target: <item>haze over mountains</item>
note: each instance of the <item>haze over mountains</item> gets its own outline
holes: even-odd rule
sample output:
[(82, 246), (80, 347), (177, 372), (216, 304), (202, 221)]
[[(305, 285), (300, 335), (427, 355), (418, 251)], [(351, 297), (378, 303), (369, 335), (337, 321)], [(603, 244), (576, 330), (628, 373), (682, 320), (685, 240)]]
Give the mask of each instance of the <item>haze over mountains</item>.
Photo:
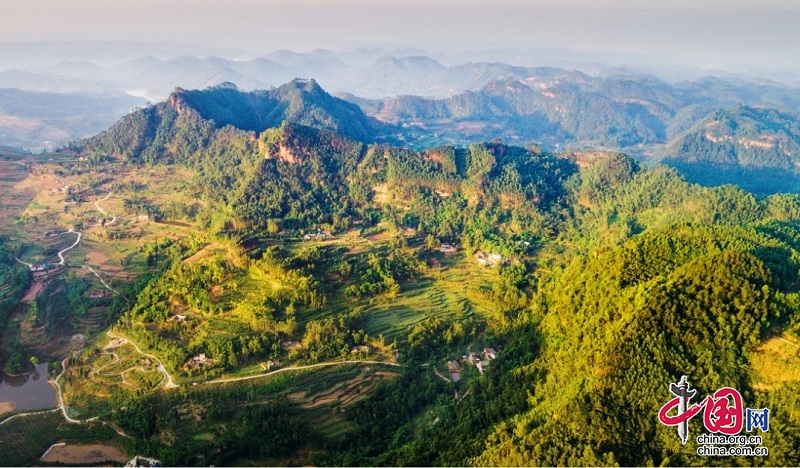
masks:
[[(461, 146), (497, 138), (516, 144), (535, 143), (550, 151), (572, 148), (621, 150), (642, 160), (661, 161), (680, 169), (692, 180), (715, 185), (734, 181), (759, 194), (795, 189), (795, 142), (799, 141), (796, 122), (800, 106), (800, 88), (765, 79), (720, 73), (715, 76), (690, 76), (697, 71), (684, 70), (682, 79), (665, 72), (662, 78), (639, 71), (590, 63), (581, 53), (566, 53), (559, 61), (552, 50), (526, 51), (501, 50), (494, 55), (510, 61), (457, 61), (462, 58), (492, 58), (488, 52), (435, 57), (416, 49), (361, 49), (338, 53), (322, 49), (307, 53), (278, 51), (255, 58), (233, 59), (187, 55), (169, 56), (173, 50), (166, 46), (162, 56), (141, 56), (142, 47), (123, 47), (115, 63), (111, 52), (100, 50), (87, 62), (77, 52), (60, 54), (74, 59), (36, 65), (23, 59), (27, 47), (6, 45), (9, 68), (0, 72), (0, 134), (4, 146), (34, 150), (56, 147), (103, 131), (135, 107), (165, 100), (173, 91), (216, 123), (254, 131), (276, 126), (290, 114), (305, 115), (298, 123), (323, 126), (361, 141), (377, 140), (419, 149), (444, 144)], [(297, 78), (311, 79), (308, 91), (292, 97), (285, 94), (302, 88), (280, 86)], [(715, 137), (705, 130), (708, 126), (721, 129), (725, 137)], [(562, 66), (521, 66), (525, 64), (555, 63)], [(337, 115), (325, 114), (335, 106)], [(329, 128), (331, 122), (348, 122)], [(364, 114), (355, 115), (356, 104)], [(185, 91), (207, 89), (214, 92)]]

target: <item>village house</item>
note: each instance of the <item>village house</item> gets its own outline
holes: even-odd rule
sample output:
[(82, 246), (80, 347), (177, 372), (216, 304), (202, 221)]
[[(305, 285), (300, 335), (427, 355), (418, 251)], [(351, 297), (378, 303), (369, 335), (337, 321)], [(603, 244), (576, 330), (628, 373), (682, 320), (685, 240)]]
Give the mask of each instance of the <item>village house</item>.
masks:
[(484, 348), (483, 352), (484, 356), (484, 357), (487, 361), (491, 360), (496, 359), (497, 353), (497, 351), (493, 348)]
[(178, 322), (186, 322), (188, 319), (188, 317), (184, 315), (177, 314), (170, 317), (170, 320)]
[(462, 368), (461, 364), (457, 361), (453, 360), (448, 360), (447, 363), (448, 371), (452, 373), (457, 373), (458, 371), (459, 373)]
[(333, 234), (328, 231), (323, 231), (319, 230), (315, 233), (308, 233), (303, 236), (303, 240), (319, 240), (334, 239)]
[(271, 361), (267, 361), (266, 365), (268, 370), (271, 369), (276, 368), (280, 366), (280, 361), (278, 360), (269, 360)]
[(362, 346), (353, 346), (351, 349), (351, 353), (364, 353), (368, 354), (372, 352), (370, 347), (365, 345), (360, 345)]
[(200, 353), (192, 358), (192, 361), (198, 364), (205, 364), (209, 362), (209, 360), (206, 355), (205, 353)]
[(446, 254), (450, 254), (455, 253), (457, 252), (457, 248), (455, 245), (447, 243), (442, 243), (438, 250)]
[(50, 264), (46, 263), (42, 263), (44, 264), (36, 265), (31, 265), (30, 267), (30, 271), (35, 272), (48, 270), (50, 268)]
[(493, 253), (487, 254), (486, 252), (480, 251), (476, 254), (476, 262), (480, 265), (490, 267), (494, 265), (499, 264), (504, 262), (504, 258), (501, 254)]

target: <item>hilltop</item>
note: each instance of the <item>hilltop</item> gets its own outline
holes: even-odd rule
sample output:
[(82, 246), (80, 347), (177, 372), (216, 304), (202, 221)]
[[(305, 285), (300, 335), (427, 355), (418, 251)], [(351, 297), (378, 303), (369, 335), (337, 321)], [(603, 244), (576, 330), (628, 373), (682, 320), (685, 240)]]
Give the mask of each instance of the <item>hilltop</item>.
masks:
[(296, 79), (277, 88), (262, 91), (242, 92), (229, 82), (202, 90), (190, 90), (176, 89), (166, 101), (137, 110), (126, 116), (109, 129), (73, 147), (91, 148), (125, 158), (132, 162), (185, 161), (210, 142), (215, 136), (229, 127), (235, 132), (243, 132), (253, 136), (269, 128), (279, 127), (283, 121), (337, 132), (359, 141), (372, 141), (375, 133), (374, 123), (355, 105), (329, 95), (313, 80)]

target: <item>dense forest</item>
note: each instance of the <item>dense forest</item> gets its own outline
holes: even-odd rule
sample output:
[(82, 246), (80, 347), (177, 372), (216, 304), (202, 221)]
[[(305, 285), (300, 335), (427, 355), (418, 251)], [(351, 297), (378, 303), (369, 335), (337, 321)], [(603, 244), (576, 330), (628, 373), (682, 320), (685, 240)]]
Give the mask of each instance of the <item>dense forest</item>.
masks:
[(773, 109), (763, 109), (747, 107), (740, 107), (734, 110), (714, 112), (698, 123), (666, 149), (663, 162), (680, 170), (688, 179), (709, 185), (736, 184), (759, 195), (783, 192), (798, 192), (797, 166), (800, 143), (800, 128), (796, 117)]
[(15, 260), (16, 246), (10, 242), (8, 238), (0, 235), (0, 337), (3, 337), (0, 353), (0, 362), (3, 370), (11, 374), (16, 374), (25, 369), (27, 357), (20, 354), (14, 338), (15, 332), (7, 330), (11, 314), (17, 307), (28, 288), (31, 278), (29, 269)]

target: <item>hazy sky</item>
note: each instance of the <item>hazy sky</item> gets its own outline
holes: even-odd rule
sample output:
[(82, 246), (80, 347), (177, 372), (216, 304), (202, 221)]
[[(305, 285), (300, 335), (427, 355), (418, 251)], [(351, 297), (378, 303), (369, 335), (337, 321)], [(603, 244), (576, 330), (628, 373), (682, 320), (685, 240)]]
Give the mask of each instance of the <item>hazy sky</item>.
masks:
[(668, 57), (675, 62), (711, 67), (744, 66), (800, 70), (800, 0), (533, 0), (529, 1), (499, 0), (225, 0), (0, 0), (0, 42), (85, 40), (94, 41), (129, 41), (197, 43), (267, 52), (280, 49), (304, 51), (319, 48), (343, 49), (359, 46), (410, 46), (444, 50), (508, 47), (563, 47), (589, 51), (600, 50)]

